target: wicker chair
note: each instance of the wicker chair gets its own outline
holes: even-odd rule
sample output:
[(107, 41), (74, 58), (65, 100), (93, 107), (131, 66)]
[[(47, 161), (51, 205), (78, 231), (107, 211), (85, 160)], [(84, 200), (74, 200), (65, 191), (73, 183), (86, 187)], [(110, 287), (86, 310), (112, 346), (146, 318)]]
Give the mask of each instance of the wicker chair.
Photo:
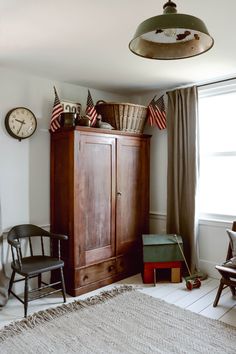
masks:
[[(234, 297), (236, 294), (236, 264), (229, 259), (232, 259), (233, 253), (233, 244), (230, 240), (227, 254), (226, 261), (221, 265), (216, 265), (216, 269), (218, 270), (221, 275), (220, 285), (219, 286), (214, 303), (213, 302), (213, 307), (217, 307), (222, 292), (226, 287), (230, 287), (231, 292)], [(236, 221), (233, 221), (232, 231), (236, 231)]]
[[(11, 263), (12, 273), (9, 285), (8, 294), (11, 294), (24, 304), (24, 317), (27, 317), (28, 302), (37, 299), (44, 297), (56, 292), (62, 291), (64, 302), (66, 302), (66, 296), (63, 272), (64, 262), (60, 258), (60, 241), (69, 239), (66, 235), (52, 234), (37, 226), (30, 224), (25, 224), (21, 225), (18, 225), (14, 227), (9, 231), (7, 239), (11, 247), (13, 262)], [(48, 237), (52, 240), (58, 240), (58, 253), (57, 257), (46, 256), (45, 253), (44, 237)], [(49, 284), (42, 281), (42, 273), (53, 270), (60, 270), (61, 281)], [(25, 281), (24, 292), (24, 299), (22, 300), (18, 295), (13, 292), (12, 288), (13, 284), (20, 281)], [(32, 238), (40, 237), (41, 249), (41, 255), (34, 254)], [(30, 256), (26, 257), (22, 257), (22, 240), (24, 239), (28, 240), (30, 252)], [(35, 277), (38, 277), (38, 288), (29, 291), (28, 280)], [(48, 287), (58, 286), (60, 283), (61, 287), (53, 290)], [(23, 277), (19, 279), (15, 280), (16, 273)], [(40, 291), (45, 289), (49, 289), (46, 292)], [(36, 294), (35, 296), (29, 297), (30, 294)]]

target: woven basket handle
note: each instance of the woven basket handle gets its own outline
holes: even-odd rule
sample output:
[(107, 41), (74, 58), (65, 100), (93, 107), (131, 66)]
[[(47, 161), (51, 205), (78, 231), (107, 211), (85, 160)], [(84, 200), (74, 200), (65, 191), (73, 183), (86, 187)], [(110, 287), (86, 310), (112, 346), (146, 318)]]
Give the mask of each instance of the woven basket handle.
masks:
[(100, 100), (96, 102), (96, 106), (97, 105), (101, 104), (106, 103), (104, 100)]

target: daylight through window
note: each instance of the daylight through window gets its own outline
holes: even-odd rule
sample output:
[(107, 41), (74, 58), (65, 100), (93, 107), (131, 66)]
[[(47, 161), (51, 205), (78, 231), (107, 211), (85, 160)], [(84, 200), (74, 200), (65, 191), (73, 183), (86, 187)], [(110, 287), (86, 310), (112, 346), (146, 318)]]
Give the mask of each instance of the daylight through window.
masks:
[(199, 195), (199, 209), (202, 216), (206, 215), (225, 216), (236, 216), (236, 92), (229, 92), (229, 90), (224, 90), (210, 94), (203, 90), (199, 92), (199, 126), (200, 148), (200, 172)]

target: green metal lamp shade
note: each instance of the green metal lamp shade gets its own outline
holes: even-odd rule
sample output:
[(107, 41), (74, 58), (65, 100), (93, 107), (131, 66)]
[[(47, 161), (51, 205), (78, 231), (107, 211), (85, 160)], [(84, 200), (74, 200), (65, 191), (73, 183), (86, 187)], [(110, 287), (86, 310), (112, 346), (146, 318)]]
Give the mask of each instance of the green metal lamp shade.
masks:
[(203, 21), (198, 18), (189, 15), (176, 13), (175, 4), (171, 1), (170, 1), (164, 5), (164, 14), (147, 19), (139, 25), (135, 34), (129, 45), (130, 50), (135, 54), (142, 57), (153, 59), (158, 59), (169, 60), (187, 58), (201, 54), (212, 48), (214, 41), (210, 35)]

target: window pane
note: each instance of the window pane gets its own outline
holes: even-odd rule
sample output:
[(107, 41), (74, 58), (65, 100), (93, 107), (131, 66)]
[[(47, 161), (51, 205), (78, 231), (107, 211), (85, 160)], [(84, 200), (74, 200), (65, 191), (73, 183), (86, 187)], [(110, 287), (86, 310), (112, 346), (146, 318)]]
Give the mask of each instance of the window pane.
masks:
[(235, 137), (236, 125), (236, 110), (235, 106), (236, 98), (236, 94), (234, 91), (233, 93), (223, 94), (216, 96), (206, 97), (199, 99), (200, 135), (200, 154), (206, 154), (216, 152), (236, 151), (236, 141)]
[(199, 188), (200, 196), (199, 205), (201, 213), (218, 214), (232, 215), (236, 215), (236, 156), (220, 156), (212, 157), (201, 157), (200, 166), (200, 184)]

